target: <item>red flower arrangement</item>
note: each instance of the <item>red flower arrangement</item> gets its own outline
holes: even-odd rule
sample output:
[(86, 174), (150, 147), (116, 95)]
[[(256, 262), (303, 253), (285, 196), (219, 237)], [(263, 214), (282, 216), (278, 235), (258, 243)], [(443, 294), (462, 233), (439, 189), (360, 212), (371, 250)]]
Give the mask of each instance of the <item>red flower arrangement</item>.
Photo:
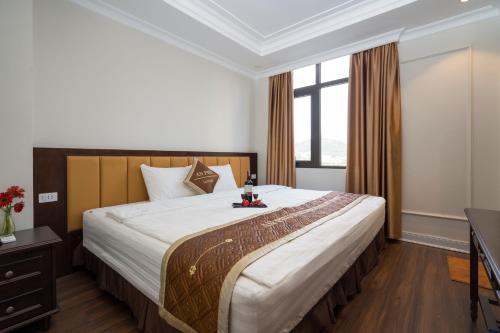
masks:
[(4, 213), (4, 223), (0, 231), (0, 235), (9, 235), (13, 233), (15, 228), (11, 215), (13, 209), (15, 213), (20, 213), (24, 208), (25, 205), (23, 200), (24, 196), (25, 190), (18, 186), (11, 186), (4, 192), (0, 193), (0, 208)]
[(23, 210), (24, 206), (24, 202), (22, 200), (15, 203), (13, 202), (17, 199), (21, 199), (25, 197), (24, 196), (25, 190), (18, 186), (11, 186), (4, 192), (0, 194), (0, 207), (6, 214), (10, 214), (13, 208), (15, 213), (19, 213)]

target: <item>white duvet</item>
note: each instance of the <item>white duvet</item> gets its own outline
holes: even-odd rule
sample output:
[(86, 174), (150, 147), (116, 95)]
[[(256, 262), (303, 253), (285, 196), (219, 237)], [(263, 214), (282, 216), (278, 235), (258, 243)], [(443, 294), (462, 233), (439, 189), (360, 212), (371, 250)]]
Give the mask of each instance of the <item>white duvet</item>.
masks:
[[(342, 275), (365, 248), (383, 225), (385, 200), (377, 197), (369, 197), (350, 210), (265, 255), (247, 267), (237, 281), (232, 297), (230, 319), (230, 332), (286, 332), (291, 330), (323, 295)], [(84, 213), (84, 246), (118, 272), (153, 301), (158, 302), (161, 262), (163, 255), (170, 245), (183, 236), (211, 227), (223, 224), (252, 215), (281, 207), (298, 205), (326, 194), (327, 192), (293, 189), (281, 186), (269, 185), (254, 187), (260, 198), (268, 205), (268, 209), (234, 209), (230, 203), (240, 201), (240, 190), (230, 191), (161, 201), (140, 203), (90, 210)]]

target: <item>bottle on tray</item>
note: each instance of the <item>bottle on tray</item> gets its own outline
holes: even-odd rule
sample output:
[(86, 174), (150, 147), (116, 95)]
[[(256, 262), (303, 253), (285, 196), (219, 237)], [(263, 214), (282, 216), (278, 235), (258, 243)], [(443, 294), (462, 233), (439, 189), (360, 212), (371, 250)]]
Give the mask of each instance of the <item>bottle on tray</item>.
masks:
[(253, 183), (251, 179), (251, 175), (249, 170), (247, 173), (247, 180), (245, 181), (244, 188), (244, 193), (246, 197), (246, 199), (250, 202), (252, 202), (253, 196)]

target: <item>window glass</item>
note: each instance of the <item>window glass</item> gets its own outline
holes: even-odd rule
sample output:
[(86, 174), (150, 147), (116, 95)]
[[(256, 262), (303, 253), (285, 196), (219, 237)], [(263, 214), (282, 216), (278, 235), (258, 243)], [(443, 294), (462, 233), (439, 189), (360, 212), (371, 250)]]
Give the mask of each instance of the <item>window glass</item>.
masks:
[(348, 96), (348, 84), (342, 84), (321, 88), (321, 166), (346, 166), (347, 156), (347, 118)]
[[(295, 70), (293, 74), (294, 96), (294, 114), (295, 148), (296, 166), (308, 168), (337, 167), (345, 168), (347, 160), (347, 140), (348, 90), (350, 56), (345, 56)], [(316, 80), (317, 74), (321, 75), (321, 83)], [(312, 130), (317, 129), (318, 134)]]
[(345, 56), (331, 60), (321, 63), (321, 81), (322, 83), (341, 79), (349, 77), (349, 68), (350, 56)]
[(311, 161), (311, 96), (305, 96), (303, 97), (298, 97), (294, 99), (294, 132), (295, 156), (297, 161)]
[(312, 65), (310, 66), (304, 67), (293, 71), (293, 88), (295, 89), (307, 86), (314, 85), (316, 81), (316, 65)]

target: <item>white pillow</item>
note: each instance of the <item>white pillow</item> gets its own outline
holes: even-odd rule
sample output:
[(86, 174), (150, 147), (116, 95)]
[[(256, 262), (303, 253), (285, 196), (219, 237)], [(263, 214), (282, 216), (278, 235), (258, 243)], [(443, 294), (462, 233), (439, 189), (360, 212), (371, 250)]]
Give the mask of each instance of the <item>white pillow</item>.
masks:
[(219, 175), (219, 178), (214, 188), (213, 193), (237, 189), (238, 188), (236, 183), (234, 177), (231, 166), (228, 164), (221, 166), (209, 166), (210, 170), (211, 169)]
[(166, 199), (171, 199), (180, 197), (184, 197), (196, 195), (197, 193), (185, 184), (184, 185), (184, 180), (191, 168), (191, 166), (183, 167), (163, 168), (151, 167), (144, 164), (140, 166), (150, 201), (156, 201)]

